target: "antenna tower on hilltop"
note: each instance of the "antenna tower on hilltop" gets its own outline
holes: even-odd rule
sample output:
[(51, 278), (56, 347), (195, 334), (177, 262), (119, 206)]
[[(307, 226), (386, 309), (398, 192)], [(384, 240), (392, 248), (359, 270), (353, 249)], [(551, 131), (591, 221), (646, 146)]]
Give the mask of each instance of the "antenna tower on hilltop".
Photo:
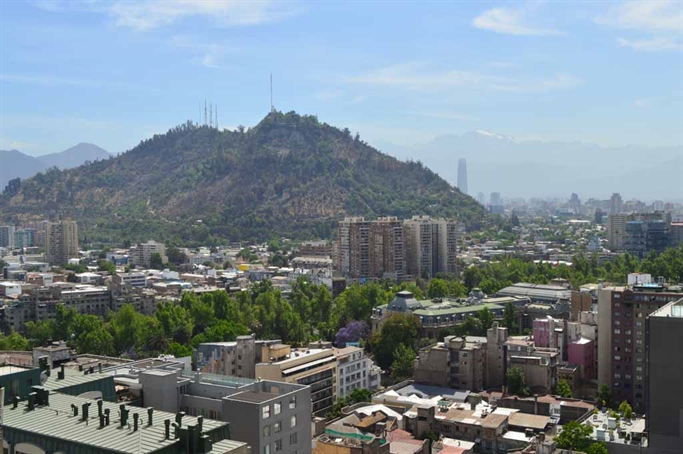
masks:
[(273, 103), (273, 81), (272, 72), (270, 75), (270, 105), (271, 103), (270, 111), (271, 113), (275, 111), (275, 109)]
[(218, 128), (218, 108), (216, 104), (215, 115), (215, 125), (214, 125), (217, 130)]
[(206, 100), (205, 98), (204, 115), (204, 125), (208, 124), (207, 123), (207, 105)]

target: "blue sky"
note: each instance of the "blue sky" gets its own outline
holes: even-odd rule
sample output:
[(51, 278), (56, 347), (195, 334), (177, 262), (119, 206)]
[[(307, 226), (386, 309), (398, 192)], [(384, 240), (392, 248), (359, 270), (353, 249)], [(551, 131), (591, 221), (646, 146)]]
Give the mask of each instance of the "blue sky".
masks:
[(79, 142), (93, 142), (112, 152), (125, 151), (145, 138), (197, 116), (205, 98), (218, 104), (221, 127), (254, 126), (269, 110), (269, 73), (274, 73), (275, 105), (277, 109), (317, 115), (323, 121), (358, 132), (366, 141), (413, 145), (439, 136), (483, 129), (522, 139), (578, 141), (610, 145), (680, 146), (683, 142), (683, 7), (681, 1), (617, 2), (376, 2), (354, 1), (342, 2), (128, 1), (71, 1), (0, 2), (0, 149), (15, 148), (34, 155), (62, 150)]

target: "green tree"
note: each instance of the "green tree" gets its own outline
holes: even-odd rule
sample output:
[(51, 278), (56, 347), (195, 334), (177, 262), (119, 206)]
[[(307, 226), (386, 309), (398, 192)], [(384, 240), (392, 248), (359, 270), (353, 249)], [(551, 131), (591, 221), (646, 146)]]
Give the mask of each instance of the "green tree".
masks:
[(596, 399), (599, 406), (606, 407), (611, 407), (612, 399), (612, 395), (611, 390), (609, 386), (604, 383), (599, 389)]
[(395, 381), (399, 382), (413, 376), (414, 361), (416, 356), (414, 350), (410, 347), (400, 343), (396, 348), (393, 355), (394, 359), (391, 368), (391, 376)]
[(98, 355), (111, 356), (115, 355), (114, 342), (114, 338), (109, 332), (103, 329), (101, 329), (86, 333), (78, 349), (79, 353), (86, 353)]
[(394, 353), (400, 344), (412, 349), (418, 340), (420, 324), (418, 320), (411, 314), (393, 314), (383, 325), (381, 331), (371, 338), (371, 347), (377, 363), (384, 370), (389, 370), (394, 360)]
[(170, 344), (168, 349), (166, 353), (175, 356), (176, 358), (180, 358), (190, 356), (192, 356), (193, 352), (191, 347), (177, 343), (178, 342), (174, 342)]
[(586, 452), (588, 454), (609, 454), (609, 452), (605, 444), (606, 443), (599, 442), (598, 443), (594, 443), (590, 445), (590, 446)]
[(111, 262), (107, 260), (98, 260), (98, 270), (101, 271), (106, 271), (111, 275), (117, 274), (116, 273), (116, 266)]
[(505, 308), (503, 312), (503, 318), (502, 323), (503, 327), (507, 328), (510, 335), (516, 333), (518, 329), (516, 320), (515, 311), (514, 305), (510, 301), (506, 303)]
[(494, 315), (492, 311), (487, 307), (485, 307), (478, 312), (477, 316), (480, 321), (481, 325), (480, 329), (482, 335), (486, 335), (487, 330), (491, 328), (493, 324), (494, 320)]
[(514, 366), (508, 369), (507, 376), (507, 382), (508, 392), (511, 394), (521, 396), (525, 396), (529, 395), (529, 391), (526, 385), (524, 372), (521, 368)]
[(429, 298), (442, 298), (448, 296), (448, 285), (446, 281), (441, 279), (435, 279), (430, 280), (427, 290), (427, 294)]
[(24, 351), (31, 350), (31, 343), (24, 336), (12, 330), (8, 336), (0, 336), (0, 350), (13, 351)]
[(150, 261), (150, 269), (163, 270), (164, 266), (162, 258), (160, 254), (156, 252), (155, 252), (151, 254)]
[(632, 407), (631, 406), (626, 400), (622, 401), (618, 408), (619, 412), (623, 415), (623, 417), (627, 419), (631, 419), (633, 415)]
[(592, 428), (581, 424), (576, 421), (571, 421), (563, 426), (560, 434), (555, 437), (555, 441), (557, 442), (557, 447), (561, 449), (575, 450), (584, 452), (588, 449), (590, 442), (590, 436), (592, 433)]
[(572, 397), (572, 391), (570, 386), (566, 380), (562, 379), (563, 380), (559, 380), (555, 390), (556, 394), (562, 397), (568, 398)]

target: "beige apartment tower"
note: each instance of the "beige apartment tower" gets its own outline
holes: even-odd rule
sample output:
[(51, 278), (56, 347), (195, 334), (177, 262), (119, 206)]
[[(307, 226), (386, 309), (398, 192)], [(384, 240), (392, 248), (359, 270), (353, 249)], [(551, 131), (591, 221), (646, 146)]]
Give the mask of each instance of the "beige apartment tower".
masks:
[(402, 280), (405, 274), (405, 265), (403, 225), (396, 217), (381, 217), (374, 221), (367, 221), (362, 217), (348, 217), (339, 223), (338, 253), (336, 267), (344, 275), (352, 279), (388, 278)]
[(403, 222), (405, 242), (406, 271), (409, 276), (430, 278), (441, 272), (455, 273), (457, 269), (457, 221), (442, 219), (434, 219), (428, 216), (415, 216), (409, 220)]
[(73, 221), (61, 221), (56, 223), (51, 222), (46, 224), (46, 251), (47, 261), (53, 265), (63, 265), (67, 264), (70, 258), (78, 258), (79, 254), (78, 247), (78, 229), (77, 224)]

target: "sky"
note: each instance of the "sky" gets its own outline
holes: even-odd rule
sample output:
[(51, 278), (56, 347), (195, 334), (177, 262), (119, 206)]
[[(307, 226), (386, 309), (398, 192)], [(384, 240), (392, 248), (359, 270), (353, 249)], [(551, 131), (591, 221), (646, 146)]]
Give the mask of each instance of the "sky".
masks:
[(442, 135), (485, 129), (521, 140), (576, 141), (605, 145), (683, 146), (683, 1), (608, 2), (602, 1), (450, 2), (370, 1), (130, 1), (4, 1), (0, 1), (0, 149), (18, 149), (33, 156), (63, 150), (79, 142), (92, 142), (116, 154), (188, 120), (198, 120), (205, 101), (217, 104), (219, 127), (254, 126), (270, 109), (269, 77), (272, 72), (276, 109), (316, 115), (321, 121), (357, 132), (369, 143), (420, 144)]

